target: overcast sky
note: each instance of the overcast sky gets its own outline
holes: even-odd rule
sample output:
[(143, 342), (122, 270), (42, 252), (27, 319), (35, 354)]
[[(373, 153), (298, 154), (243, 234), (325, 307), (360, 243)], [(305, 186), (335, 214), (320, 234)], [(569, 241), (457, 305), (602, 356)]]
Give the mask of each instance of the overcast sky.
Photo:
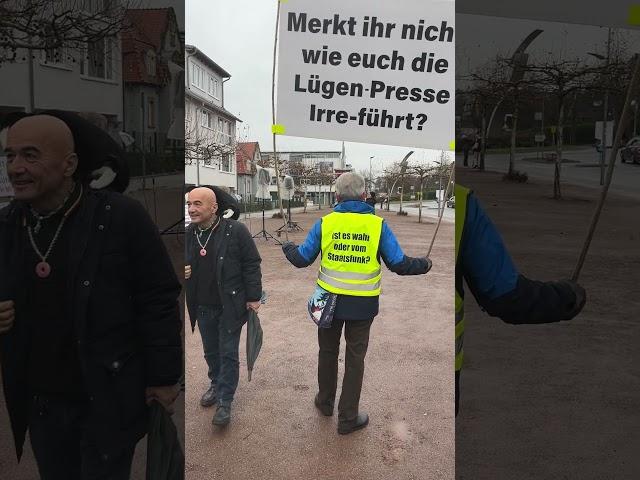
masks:
[[(252, 141), (258, 141), (262, 151), (273, 151), (271, 129), (272, 120), (271, 107), (271, 98), (273, 46), (277, 4), (275, 0), (235, 0), (231, 2), (219, 0), (187, 0), (186, 5), (186, 43), (196, 46), (232, 75), (231, 79), (225, 83), (225, 107), (244, 121), (237, 126), (242, 138)], [(351, 163), (356, 170), (369, 169), (369, 157), (374, 156), (372, 163), (374, 171), (382, 172), (383, 167), (401, 159), (412, 149), (406, 148), (345, 142), (347, 163)], [(278, 150), (322, 150), (341, 151), (341, 142), (284, 136), (278, 136)], [(437, 161), (441, 152), (414, 148), (414, 160)]]
[[(497, 55), (510, 56), (529, 33), (536, 29), (544, 30), (531, 44), (527, 51), (530, 55), (530, 62), (537, 58), (545, 58), (549, 56), (566, 59), (585, 58), (590, 62), (597, 63), (597, 59), (588, 55), (587, 52), (594, 52), (605, 56), (608, 28), (604, 27), (495, 17), (463, 14), (456, 14), (456, 75), (460, 78), (465, 76), (473, 68), (485, 63)], [(640, 35), (638, 30), (614, 29), (612, 36), (621, 35), (630, 43), (630, 50), (640, 51)]]

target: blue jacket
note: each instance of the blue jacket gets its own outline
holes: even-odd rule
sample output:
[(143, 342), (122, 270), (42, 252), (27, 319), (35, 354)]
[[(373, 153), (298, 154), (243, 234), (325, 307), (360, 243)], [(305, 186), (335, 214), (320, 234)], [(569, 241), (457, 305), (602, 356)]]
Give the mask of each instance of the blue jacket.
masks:
[(498, 231), (478, 202), (475, 195), (471, 194), (468, 198), (466, 218), (460, 248), (460, 258), (465, 278), (476, 295), (483, 299), (495, 299), (513, 290), (516, 286), (519, 274), (508, 252)]
[[(378, 250), (378, 256), (391, 271), (400, 275), (417, 275), (427, 273), (431, 266), (430, 260), (426, 258), (414, 258), (406, 256), (389, 226), (383, 221), (382, 233)], [(288, 260), (296, 267), (303, 268), (313, 264), (321, 249), (322, 229), (322, 221), (318, 220), (311, 229), (305, 240), (299, 247), (292, 242), (288, 242), (283, 245), (283, 250)], [(373, 318), (377, 315), (379, 306), (379, 297), (360, 297), (344, 295), (339, 295), (334, 315), (344, 320), (368, 320)], [(340, 203), (334, 208), (334, 212), (345, 213), (374, 214), (374, 208), (363, 201), (345, 201)]]
[(578, 313), (584, 303), (576, 294), (576, 286), (572, 282), (566, 281), (543, 282), (531, 280), (519, 273), (498, 231), (473, 194), (468, 197), (467, 210), (456, 275), (456, 287), (462, 292), (463, 277), (479, 305), (489, 314), (500, 318), (507, 323), (518, 324), (550, 323), (570, 319)]

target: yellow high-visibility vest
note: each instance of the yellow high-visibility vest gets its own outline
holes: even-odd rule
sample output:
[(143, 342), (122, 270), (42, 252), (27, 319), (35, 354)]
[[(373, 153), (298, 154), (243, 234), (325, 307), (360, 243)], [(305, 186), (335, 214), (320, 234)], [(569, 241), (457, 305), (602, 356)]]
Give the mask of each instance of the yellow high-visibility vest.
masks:
[(463, 360), (463, 343), (465, 315), (464, 314), (464, 293), (462, 287), (463, 280), (461, 271), (459, 271), (459, 265), (460, 246), (463, 233), (467, 209), (467, 203), (470, 192), (467, 188), (460, 186), (456, 184), (454, 189), (455, 195), (455, 255), (456, 271), (455, 294), (455, 372), (461, 371)]
[(378, 257), (378, 251), (382, 230), (383, 219), (373, 214), (332, 212), (321, 219), (321, 230), (322, 234), (321, 243), (322, 254), (317, 282), (319, 286), (332, 293), (354, 296), (379, 296), (381, 291), (381, 267)]

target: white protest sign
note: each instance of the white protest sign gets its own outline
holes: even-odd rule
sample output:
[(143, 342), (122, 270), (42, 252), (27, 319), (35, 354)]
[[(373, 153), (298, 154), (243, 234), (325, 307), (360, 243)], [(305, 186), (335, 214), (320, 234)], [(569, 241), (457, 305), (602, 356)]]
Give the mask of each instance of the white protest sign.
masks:
[(399, 0), (392, 2), (372, 2), (368, 0), (288, 0), (280, 5), (277, 93), (276, 133), (295, 136), (446, 150), (453, 149), (454, 130), (455, 60), (454, 25), (455, 13), (454, 1), (412, 0)]
[(0, 155), (0, 197), (10, 197), (14, 195), (13, 190), (8, 178), (6, 170), (6, 158)]

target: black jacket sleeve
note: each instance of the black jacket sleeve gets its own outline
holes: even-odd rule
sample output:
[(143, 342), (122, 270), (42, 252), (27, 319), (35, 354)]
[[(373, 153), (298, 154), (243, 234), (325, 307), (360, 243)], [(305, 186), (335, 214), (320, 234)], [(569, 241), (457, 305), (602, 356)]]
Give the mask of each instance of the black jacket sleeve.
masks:
[(432, 263), (430, 259), (426, 257), (408, 257), (405, 254), (401, 262), (391, 265), (382, 254), (382, 259), (389, 270), (399, 275), (420, 275), (425, 274), (432, 268)]
[(135, 311), (136, 328), (145, 358), (147, 386), (159, 386), (176, 384), (182, 374), (182, 347), (181, 332), (182, 326), (178, 303), (181, 287), (170, 258), (156, 226), (141, 204), (135, 201), (128, 201), (126, 207), (130, 249), (130, 266), (132, 278), (132, 298)]
[(317, 256), (308, 261), (299, 253), (298, 246), (293, 242), (289, 241), (282, 244), (282, 249), (288, 261), (296, 267), (299, 268), (304, 268), (314, 263)]
[(581, 311), (586, 301), (586, 294), (583, 288), (574, 282), (568, 280), (548, 282), (535, 281), (519, 275), (516, 288), (512, 291), (495, 299), (489, 299), (473, 293), (481, 307), (490, 315), (501, 318), (504, 322), (512, 324), (534, 324), (549, 323), (572, 319)]
[(248, 229), (244, 224), (237, 222), (237, 226), (236, 233), (240, 247), (241, 253), (242, 272), (247, 301), (252, 302), (259, 301), (262, 296), (261, 269), (260, 267), (261, 261), (260, 255), (253, 239)]

